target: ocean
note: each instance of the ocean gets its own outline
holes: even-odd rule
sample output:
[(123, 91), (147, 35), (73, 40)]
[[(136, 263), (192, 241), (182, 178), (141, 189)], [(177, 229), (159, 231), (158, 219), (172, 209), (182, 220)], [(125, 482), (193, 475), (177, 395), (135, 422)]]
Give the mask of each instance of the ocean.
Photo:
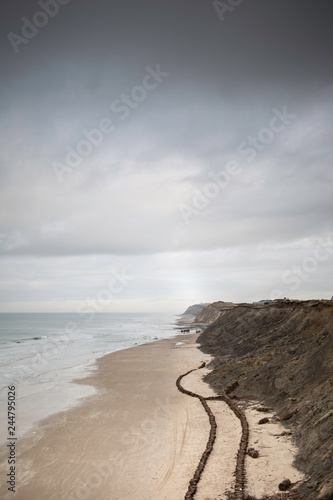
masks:
[(0, 442), (4, 443), (8, 435), (7, 428), (7, 398), (8, 386), (15, 386), (16, 396), (16, 437), (20, 438), (40, 420), (50, 415), (76, 406), (84, 398), (95, 393), (94, 387), (82, 384), (77, 384), (72, 380), (84, 378), (96, 369), (95, 360), (109, 353), (126, 348), (164, 338), (169, 338), (177, 334), (176, 325), (176, 315), (165, 313), (99, 313), (84, 317), (77, 313), (0, 313)]

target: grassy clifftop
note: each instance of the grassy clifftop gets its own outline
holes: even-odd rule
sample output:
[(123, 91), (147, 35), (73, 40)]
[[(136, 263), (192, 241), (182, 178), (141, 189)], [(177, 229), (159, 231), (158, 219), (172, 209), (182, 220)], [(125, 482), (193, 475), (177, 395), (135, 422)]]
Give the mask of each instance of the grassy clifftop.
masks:
[(207, 381), (218, 390), (223, 390), (234, 381), (238, 379), (239, 385), (236, 391), (236, 397), (251, 397), (262, 400), (274, 408), (281, 417), (287, 416), (286, 424), (292, 432), (300, 451), (295, 464), (312, 478), (302, 487), (306, 499), (333, 499), (333, 341), (333, 301), (296, 302), (279, 302), (263, 306), (246, 305), (238, 306), (215, 306), (215, 313), (211, 306), (202, 310), (197, 319), (210, 316), (212, 323), (198, 338), (202, 350), (215, 356), (213, 370), (207, 377)]

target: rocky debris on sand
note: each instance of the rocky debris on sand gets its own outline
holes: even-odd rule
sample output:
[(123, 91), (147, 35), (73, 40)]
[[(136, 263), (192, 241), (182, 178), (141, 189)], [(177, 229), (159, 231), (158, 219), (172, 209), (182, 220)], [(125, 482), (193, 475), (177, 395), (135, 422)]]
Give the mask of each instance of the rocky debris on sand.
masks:
[(280, 491), (285, 491), (289, 489), (291, 485), (291, 483), (290, 479), (286, 478), (288, 479), (284, 479), (279, 485), (279, 487), (278, 485)]
[(256, 411), (261, 412), (268, 412), (272, 411), (272, 408), (268, 407), (258, 407), (257, 406)]
[(247, 452), (248, 455), (253, 458), (258, 458), (259, 456), (259, 451), (254, 449), (255, 448), (249, 448)]
[[(201, 311), (209, 325), (197, 340), (202, 351), (215, 357), (210, 364), (212, 370), (205, 377), (217, 393), (238, 379), (237, 397), (231, 396), (233, 400), (244, 399), (250, 396), (252, 401), (261, 401), (260, 406), (273, 407), (275, 412), (283, 417), (290, 416), (287, 420), (280, 418), (290, 428), (298, 450), (294, 465), (312, 479), (298, 486), (298, 495), (306, 500), (315, 500), (333, 497), (333, 486), (328, 488), (326, 484), (333, 484), (332, 424), (333, 394), (332, 388), (333, 380), (333, 302), (325, 300), (291, 301), (277, 301), (264, 306), (249, 305), (239, 305), (235, 307), (224, 307), (219, 302)], [(289, 498), (296, 498), (293, 489), (286, 494)], [(285, 494), (280, 492), (280, 499)], [(215, 310), (217, 317), (212, 314)], [(298, 409), (296, 417), (294, 412)]]

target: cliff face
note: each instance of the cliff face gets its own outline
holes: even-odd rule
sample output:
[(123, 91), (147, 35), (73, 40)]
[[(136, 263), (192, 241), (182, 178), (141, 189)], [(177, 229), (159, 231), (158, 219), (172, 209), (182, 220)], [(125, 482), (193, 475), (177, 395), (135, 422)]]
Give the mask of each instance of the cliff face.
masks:
[[(333, 301), (308, 301), (306, 302), (282, 302), (261, 306), (236, 306), (219, 311), (218, 319), (209, 326), (198, 338), (202, 350), (215, 356), (213, 370), (207, 377), (207, 381), (219, 391), (223, 390), (236, 379), (240, 383), (236, 391), (236, 397), (250, 397), (261, 400), (273, 407), (280, 417), (290, 417), (284, 421), (292, 432), (300, 451), (296, 459), (296, 466), (312, 477), (302, 488), (303, 493), (307, 499), (333, 499), (333, 399), (332, 395), (333, 375)], [(200, 314), (203, 318), (205, 309)]]
[(190, 315), (197, 316), (202, 310), (204, 308), (210, 304), (207, 303), (203, 303), (205, 304), (195, 304), (191, 306), (189, 306), (183, 314), (184, 315)]
[(237, 305), (232, 303), (227, 302), (219, 301), (208, 305), (202, 309), (200, 313), (197, 316), (195, 321), (200, 322), (207, 324), (213, 323), (215, 321), (224, 314), (224, 312), (229, 310), (234, 307)]

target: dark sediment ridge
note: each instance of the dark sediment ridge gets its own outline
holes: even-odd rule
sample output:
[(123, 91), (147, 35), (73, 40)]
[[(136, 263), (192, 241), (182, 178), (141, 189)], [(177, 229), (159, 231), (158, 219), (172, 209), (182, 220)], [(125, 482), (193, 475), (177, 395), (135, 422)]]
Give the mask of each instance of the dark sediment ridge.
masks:
[(307, 500), (326, 500), (333, 499), (333, 397), (332, 393), (333, 377), (333, 301), (281, 301), (262, 306), (254, 305), (243, 305), (228, 307), (226, 303), (220, 303), (202, 310), (197, 320), (203, 315), (207, 323), (211, 312), (212, 322), (198, 338), (201, 350), (214, 356), (214, 360), (209, 367), (214, 369), (206, 377), (206, 381), (218, 391), (222, 392), (234, 382), (239, 381), (232, 395), (234, 399), (258, 399), (273, 408), (281, 420), (292, 434), (299, 449), (295, 465), (309, 477), (299, 488), (299, 492)]

